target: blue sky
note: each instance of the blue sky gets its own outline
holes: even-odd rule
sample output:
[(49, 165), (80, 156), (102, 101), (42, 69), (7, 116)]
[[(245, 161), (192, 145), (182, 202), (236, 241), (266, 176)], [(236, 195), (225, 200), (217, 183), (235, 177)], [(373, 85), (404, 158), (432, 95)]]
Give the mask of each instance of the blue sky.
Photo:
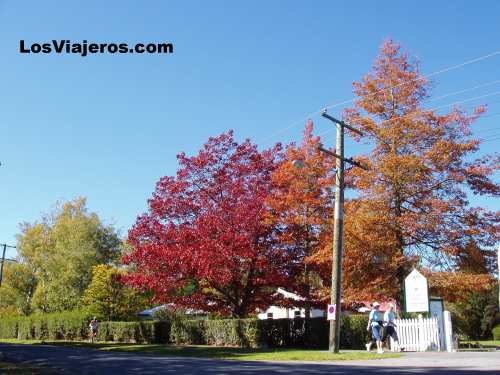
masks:
[[(491, 1), (417, 2), (389, 1), (134, 1), (0, 1), (0, 162), (0, 242), (14, 243), (20, 221), (36, 221), (58, 201), (86, 195), (90, 210), (97, 212), (106, 223), (114, 223), (124, 234), (142, 211), (160, 176), (175, 174), (177, 152), (195, 153), (208, 137), (232, 128), (239, 139), (249, 137), (263, 145), (278, 141), (286, 142), (300, 139), (302, 126), (295, 126), (269, 139), (270, 135), (305, 119), (306, 115), (328, 105), (352, 98), (352, 83), (368, 72), (383, 39), (391, 36), (421, 61), (421, 70), (427, 74), (500, 50), (500, 2)], [(61, 39), (102, 42), (172, 42), (176, 51), (171, 55), (93, 55), (83, 58), (77, 55), (27, 55), (19, 53), (19, 39), (32, 43)], [(434, 76), (432, 95), (437, 96), (500, 80), (500, 54), (488, 59)], [(500, 81), (474, 90), (433, 102), (428, 106), (439, 106), (483, 95), (491, 95), (463, 103), (466, 108), (487, 103), (490, 116), (476, 122), (477, 134), (489, 138), (500, 134), (500, 94)], [(491, 152), (499, 148), (500, 140), (485, 142), (481, 153)], [(492, 209), (500, 209), (499, 203), (489, 199), (473, 200)], [(354, 155), (367, 149), (348, 141), (348, 154)], [(318, 133), (328, 130), (331, 124), (315, 117)], [(332, 114), (340, 113), (342, 106), (331, 110)], [(333, 142), (333, 131), (325, 141)]]

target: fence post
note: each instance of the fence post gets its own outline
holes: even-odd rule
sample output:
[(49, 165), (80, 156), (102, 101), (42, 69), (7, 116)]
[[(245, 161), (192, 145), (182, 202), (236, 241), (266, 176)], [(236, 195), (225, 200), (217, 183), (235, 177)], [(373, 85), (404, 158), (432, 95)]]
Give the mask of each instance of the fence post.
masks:
[(450, 352), (454, 351), (453, 344), (453, 335), (452, 326), (451, 315), (449, 311), (444, 311), (443, 315), (444, 319), (444, 332), (445, 338), (444, 337), (445, 346), (445, 351)]
[(425, 345), (425, 337), (423, 317), (422, 314), (419, 314), (418, 317), (418, 351), (424, 351), (426, 350)]

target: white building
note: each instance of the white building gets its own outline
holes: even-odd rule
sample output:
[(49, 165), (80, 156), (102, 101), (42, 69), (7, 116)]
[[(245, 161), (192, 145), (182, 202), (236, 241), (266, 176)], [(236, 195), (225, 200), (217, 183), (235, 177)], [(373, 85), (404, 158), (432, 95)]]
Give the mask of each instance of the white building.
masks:
[[(258, 312), (257, 316), (259, 320), (260, 319), (282, 319), (305, 318), (305, 308), (293, 307), (289, 308), (276, 306), (270, 306), (267, 310)], [(293, 293), (287, 291), (283, 289), (279, 288), (276, 293), (282, 294), (284, 298), (299, 301), (304, 301), (305, 298)], [(325, 311), (321, 309), (311, 309), (311, 318), (320, 317), (325, 317)]]

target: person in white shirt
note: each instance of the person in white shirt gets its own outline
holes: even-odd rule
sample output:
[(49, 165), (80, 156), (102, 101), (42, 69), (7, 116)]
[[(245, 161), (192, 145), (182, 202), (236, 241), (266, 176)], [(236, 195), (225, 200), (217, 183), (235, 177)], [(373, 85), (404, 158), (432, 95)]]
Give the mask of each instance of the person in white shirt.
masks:
[(366, 345), (367, 351), (370, 351), (373, 341), (375, 341), (377, 346), (377, 352), (380, 354), (384, 352), (382, 346), (382, 339), (383, 315), (381, 311), (379, 311), (380, 304), (377, 302), (373, 302), (372, 306), (373, 308), (369, 315), (369, 319), (367, 327), (367, 331), (369, 332), (371, 331), (372, 336), (372, 340)]
[[(396, 313), (394, 311), (394, 304), (390, 303), (388, 309), (384, 314), (383, 319), (384, 332), (382, 340), (384, 342), (386, 342), (387, 338), (390, 337), (394, 340), (394, 346), (393, 351), (400, 351), (400, 348), (398, 340), (398, 336), (395, 328), (396, 326), (395, 321), (396, 317)], [(388, 348), (390, 346), (387, 344)]]
[(89, 325), (89, 327), (91, 331), (91, 342), (93, 343), (95, 339), (96, 340), (98, 332), (99, 327), (99, 323), (96, 316), (91, 321)]

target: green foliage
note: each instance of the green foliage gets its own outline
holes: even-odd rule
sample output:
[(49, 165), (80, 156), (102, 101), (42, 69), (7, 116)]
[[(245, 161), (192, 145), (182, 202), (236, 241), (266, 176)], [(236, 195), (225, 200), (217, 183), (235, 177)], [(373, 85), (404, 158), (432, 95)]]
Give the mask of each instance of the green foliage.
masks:
[(98, 335), (98, 340), (103, 341), (107, 341), (131, 343), (166, 343), (169, 341), (170, 331), (170, 323), (163, 321), (146, 321), (144, 322), (104, 322), (100, 324)]
[[(211, 320), (205, 319), (187, 320), (179, 315), (170, 315), (170, 320), (162, 320), (134, 322), (100, 322), (97, 340), (128, 343), (172, 343), (178, 345), (205, 345), (239, 347), (293, 347), (324, 348), (328, 347), (329, 323), (323, 317), (306, 320), (302, 318), (261, 320), (253, 319), (229, 319)], [(8, 317), (0, 321), (0, 338), (15, 338), (25, 340), (84, 340), (89, 338), (89, 324), (91, 317), (87, 311), (69, 311), (59, 313), (35, 314), (28, 317)], [(368, 339), (366, 331), (367, 315), (353, 315), (351, 316), (342, 316), (341, 348), (363, 349)]]
[(30, 268), (26, 264), (12, 263), (7, 262), (4, 266), (4, 271), (2, 283), (2, 288), (0, 288), (0, 309), (2, 313), (2, 317), (6, 313), (10, 315), (15, 314), (20, 314), (27, 315), (31, 313), (31, 303), (37, 282), (36, 278)]
[(471, 293), (469, 297), (462, 302), (451, 304), (446, 304), (446, 308), (450, 311), (455, 329), (463, 338), (475, 340), (486, 339), (491, 338), (492, 334), (492, 329), (499, 320), (498, 313), (498, 286), (486, 293)]
[[(72, 341), (85, 340), (89, 338), (89, 323), (91, 316), (86, 311), (68, 311), (66, 312), (43, 314), (37, 314), (27, 317), (8, 317), (0, 321), (0, 338), (8, 339), (13, 338), (23, 340), (63, 340)], [(104, 341), (126, 342), (131, 343), (168, 343), (170, 335), (170, 323), (163, 321), (150, 321), (146, 322), (104, 322), (100, 324), (98, 335), (98, 339)]]
[(93, 267), (93, 274), (92, 281), (84, 293), (82, 303), (92, 315), (97, 316), (100, 320), (115, 321), (124, 321), (136, 318), (136, 314), (147, 306), (149, 299), (146, 295), (124, 284), (120, 280), (120, 276), (124, 273), (112, 266), (100, 264)]
[(494, 327), (492, 331), (494, 341), (495, 340), (500, 340), (500, 324)]
[(205, 335), (205, 329), (204, 320), (184, 320), (180, 319), (172, 322), (171, 329), (170, 340), (174, 343), (180, 345), (186, 344), (193, 345), (206, 344)]
[[(19, 310), (26, 314), (34, 310), (45, 313), (49, 312), (71, 310), (78, 306), (84, 291), (91, 281), (93, 265), (112, 262), (120, 255), (121, 243), (116, 232), (112, 226), (104, 226), (96, 214), (87, 212), (85, 198), (80, 198), (73, 201), (67, 202), (59, 206), (50, 214), (43, 218), (41, 222), (21, 224), (21, 232), (18, 236), (18, 252), (22, 263), (18, 266), (25, 269), (23, 278), (16, 283), (22, 287), (15, 287), (16, 282), (7, 283), (17, 291), (16, 297)], [(19, 301), (24, 301), (28, 306), (22, 306)]]
[(209, 345), (222, 346), (256, 347), (258, 346), (258, 341), (257, 341), (259, 329), (257, 320), (253, 319), (227, 319), (223, 320), (203, 320), (205, 343)]
[[(170, 339), (173, 344), (201, 344), (223, 346), (235, 346), (254, 347), (258, 346), (273, 347), (300, 347), (304, 346), (322, 348), (328, 347), (329, 323), (323, 318), (313, 318), (307, 321), (302, 318), (294, 319), (270, 319), (266, 320), (246, 319), (196, 320), (178, 320), (172, 322), (171, 334)], [(368, 340), (366, 329), (368, 319), (367, 315), (355, 315), (351, 316), (342, 316), (341, 348), (362, 349)]]
[(0, 325), (0, 338), (17, 338), (18, 336), (18, 322), (20, 319), (19, 317), (15, 317), (11, 316), (12, 317), (2, 317)]

